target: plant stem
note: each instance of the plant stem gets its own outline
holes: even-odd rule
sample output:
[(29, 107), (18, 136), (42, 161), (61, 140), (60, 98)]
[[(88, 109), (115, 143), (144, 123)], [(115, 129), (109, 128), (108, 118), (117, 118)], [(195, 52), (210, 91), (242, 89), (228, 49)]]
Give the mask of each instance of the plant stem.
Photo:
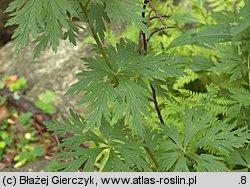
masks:
[[(144, 49), (145, 53), (144, 55), (147, 55), (147, 41), (148, 43), (145, 33), (142, 31), (140, 31), (139, 38), (139, 50), (141, 55), (141, 45), (143, 44)], [(158, 104), (156, 96), (156, 92), (153, 86), (150, 84), (152, 90), (153, 96), (153, 101), (155, 105), (155, 107), (157, 111), (158, 117), (159, 117), (161, 122), (163, 121), (160, 110)], [(145, 146), (144, 148), (157, 168), (159, 167), (159, 164), (157, 160), (155, 155), (154, 154), (150, 149), (149, 147)], [(142, 17), (145, 18), (146, 16), (145, 11), (146, 13), (146, 7), (149, 1), (150, 0), (144, 0), (143, 10), (145, 10), (142, 13)], [(148, 23), (144, 22), (145, 25), (148, 25), (146, 24)], [(146, 142), (144, 139), (144, 143), (146, 144)]]
[[(157, 112), (158, 118), (159, 118), (161, 123), (164, 124), (164, 120), (163, 120), (160, 108), (158, 104), (156, 93), (156, 91), (152, 84), (150, 84), (152, 92), (153, 97), (153, 101)], [(141, 30), (142, 36), (143, 34), (143, 39), (144, 49), (146, 54), (145, 55), (147, 54), (147, 49), (148, 39), (146, 37), (145, 32), (144, 34)], [(144, 12), (142, 13), (142, 17), (144, 18), (146, 17), (145, 13), (146, 9), (146, 5), (151, 2), (149, 1), (151, 0), (145, 0), (144, 3), (144, 7), (143, 5)], [(157, 12), (156, 10), (151, 7), (152, 9), (153, 10)], [(144, 22), (145, 25), (148, 25), (146, 24), (148, 23)], [(150, 16), (148, 19), (150, 20)]]
[[(147, 45), (146, 34), (144, 32), (140, 31), (140, 35), (142, 35), (143, 41), (142, 39), (144, 48), (145, 53), (147, 53)], [(148, 0), (144, 0), (143, 10), (144, 10), (142, 13), (142, 17), (145, 18), (146, 16), (146, 9), (148, 2)], [(146, 22), (142, 22), (146, 25), (148, 24)], [(141, 51), (140, 52), (141, 54)]]
[(109, 68), (114, 72), (115, 72), (113, 69), (111, 64), (109, 60), (108, 59), (103, 47), (101, 42), (97, 34), (96, 33), (95, 29), (92, 27), (91, 28), (92, 36), (95, 40), (97, 44), (98, 48), (106, 63)]
[[(106, 64), (112, 71), (112, 72), (116, 73), (116, 72), (113, 68), (110, 61), (109, 60), (105, 51), (103, 47), (103, 45), (100, 39), (99, 38), (95, 29), (92, 25), (90, 28), (91, 30), (92, 36), (96, 42), (97, 44), (98, 49), (102, 56)], [(82, 3), (79, 3), (80, 6), (86, 18), (88, 18), (88, 13), (86, 7), (85, 5), (84, 7)], [(115, 86), (118, 86), (119, 84), (119, 82), (116, 76), (114, 75), (115, 82)], [(90, 1), (87, 2), (87, 3), (88, 4)]]
[(151, 8), (155, 13), (157, 17), (158, 17), (162, 24), (165, 28), (168, 28), (167, 24), (165, 23), (162, 17), (159, 13), (155, 8), (151, 0), (148, 0), (149, 4)]
[(154, 154), (150, 149), (149, 147), (144, 147), (147, 152), (154, 163), (157, 168), (159, 167), (159, 164)]
[[(166, 29), (165, 27), (161, 27), (163, 28), (158, 28), (150, 34), (150, 35), (147, 40), (147, 44), (148, 43), (152, 36), (158, 32)], [(168, 26), (168, 30), (170, 28), (175, 28), (175, 26)]]
[(161, 123), (164, 124), (164, 121), (162, 116), (161, 111), (158, 104), (156, 93), (156, 91), (152, 84), (150, 84), (152, 92), (153, 97), (153, 101), (158, 115), (158, 119), (159, 118)]

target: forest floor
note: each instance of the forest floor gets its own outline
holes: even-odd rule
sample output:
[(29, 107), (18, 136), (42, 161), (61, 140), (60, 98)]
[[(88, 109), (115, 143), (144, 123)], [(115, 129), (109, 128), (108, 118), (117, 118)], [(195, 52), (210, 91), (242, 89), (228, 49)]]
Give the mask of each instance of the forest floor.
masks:
[[(54, 137), (52, 137), (50, 132), (48, 132), (44, 126), (44, 120), (51, 116), (42, 112), (26, 99), (19, 97), (25, 95), (25, 91), (21, 88), (25, 85), (25, 79), (21, 79), (16, 75), (5, 75), (0, 67), (0, 171), (8, 171), (13, 172), (18, 171), (22, 172), (27, 171), (43, 171), (48, 163), (51, 159), (51, 154), (55, 149), (57, 142)], [(10, 36), (9, 30), (1, 30), (0, 35), (0, 48), (6, 44), (10, 39), (9, 34)], [(5, 63), (0, 59), (0, 66)]]
[[(44, 122), (49, 121), (53, 118), (53, 115), (46, 114), (40, 110), (32, 103), (25, 98), (24, 99), (25, 94), (22, 90), (20, 80), (16, 75), (7, 76), (3, 76), (3, 71), (0, 75), (0, 146), (0, 171), (43, 171), (48, 161), (50, 161), (52, 155), (58, 142), (56, 138), (51, 135), (46, 129)], [(12, 91), (15, 87), (19, 89), (15, 91)]]

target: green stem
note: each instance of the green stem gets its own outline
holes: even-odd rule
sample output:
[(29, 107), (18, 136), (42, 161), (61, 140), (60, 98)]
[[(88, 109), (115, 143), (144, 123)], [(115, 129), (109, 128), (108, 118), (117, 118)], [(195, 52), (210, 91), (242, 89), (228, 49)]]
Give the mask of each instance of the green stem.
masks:
[(154, 154), (150, 149), (149, 147), (144, 147), (147, 152), (154, 163), (157, 168), (159, 167), (159, 164), (157, 160), (155, 155)]
[(97, 34), (96, 33), (95, 29), (92, 27), (91, 28), (92, 36), (95, 40), (97, 44), (98, 48), (106, 63), (109, 68), (114, 72), (115, 72), (113, 69), (113, 68), (109, 60), (108, 59), (103, 47), (103, 46)]
[[(105, 51), (103, 47), (103, 45), (100, 39), (99, 38), (95, 29), (92, 25), (90, 28), (91, 30), (92, 36), (96, 42), (97, 44), (98, 49), (102, 56), (106, 64), (112, 71), (112, 72), (116, 73), (116, 72), (113, 68), (110, 61), (109, 60)], [(88, 12), (85, 5), (84, 7), (82, 3), (81, 3), (79, 4), (86, 18), (88, 18)], [(119, 82), (116, 76), (114, 75), (115, 82), (115, 86), (118, 86), (119, 84)], [(90, 1), (87, 2), (87, 3), (88, 4)]]

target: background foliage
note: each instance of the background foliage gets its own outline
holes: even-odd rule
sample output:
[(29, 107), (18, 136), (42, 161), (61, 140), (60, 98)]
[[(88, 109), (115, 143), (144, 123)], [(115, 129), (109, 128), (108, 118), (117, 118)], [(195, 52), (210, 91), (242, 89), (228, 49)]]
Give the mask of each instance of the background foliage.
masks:
[[(65, 117), (47, 124), (49, 130), (54, 131), (54, 135), (65, 136), (63, 142), (60, 146), (61, 152), (57, 154), (62, 163), (52, 163), (51, 170), (75, 171), (79, 170), (88, 171), (249, 171), (250, 165), (249, 139), (250, 95), (250, 37), (250, 1), (220, 0), (161, 1), (103, 0), (28, 0), (14, 0), (6, 11), (11, 13), (12, 17), (7, 25), (18, 25), (13, 37), (17, 40), (17, 51), (28, 44), (31, 36), (32, 40), (36, 45), (34, 52), (34, 58), (49, 44), (56, 53), (60, 40), (68, 40), (74, 44), (80, 31), (88, 32), (94, 41), (93, 50), (97, 52), (94, 58), (82, 58), (86, 65), (87, 69), (78, 74), (79, 81), (70, 88), (67, 94), (79, 94), (84, 95), (79, 103), (88, 105), (87, 111), (81, 116), (71, 111), (71, 117)], [(121, 34), (114, 31), (114, 27), (124, 27)], [(74, 20), (86, 23), (87, 27), (83, 26)]]

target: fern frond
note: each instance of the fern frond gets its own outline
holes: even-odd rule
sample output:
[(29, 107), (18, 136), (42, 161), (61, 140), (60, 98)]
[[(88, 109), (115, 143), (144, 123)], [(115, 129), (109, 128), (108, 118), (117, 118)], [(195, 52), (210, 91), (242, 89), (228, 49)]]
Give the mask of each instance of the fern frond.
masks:
[(193, 81), (194, 81), (199, 78), (198, 74), (188, 69), (184, 71), (189, 75), (185, 75), (177, 79), (173, 86), (173, 89), (178, 90), (179, 88), (183, 88), (185, 84), (187, 84)]

